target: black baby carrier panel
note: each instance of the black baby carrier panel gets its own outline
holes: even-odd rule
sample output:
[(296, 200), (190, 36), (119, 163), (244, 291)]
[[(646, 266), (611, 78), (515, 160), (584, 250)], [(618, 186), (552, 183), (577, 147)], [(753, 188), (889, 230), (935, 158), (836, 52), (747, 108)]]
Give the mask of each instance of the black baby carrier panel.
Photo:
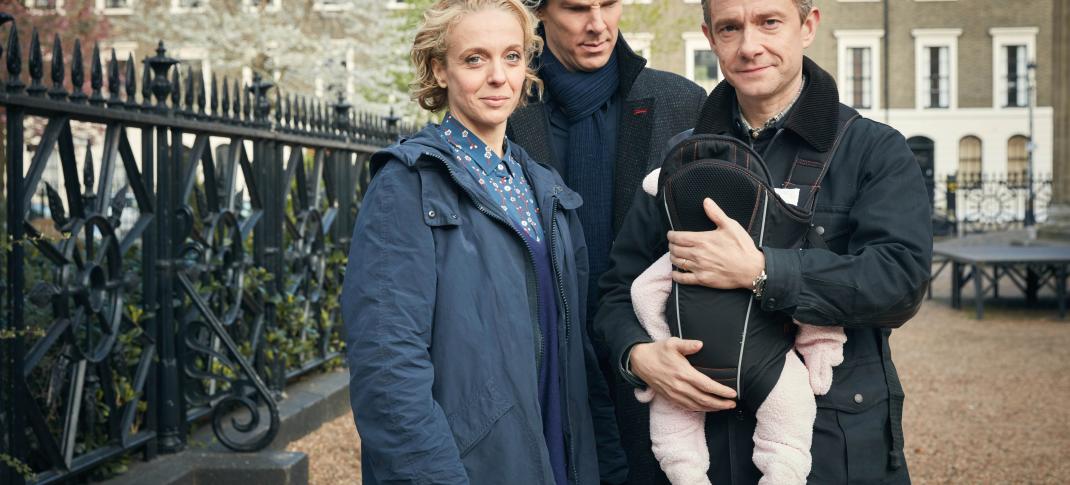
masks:
[[(792, 249), (821, 243), (812, 226), (812, 214), (819, 185), (838, 140), (828, 152), (817, 154), (800, 152), (784, 187), (799, 189), (798, 206), (785, 201), (775, 192), (765, 161), (749, 147), (730, 136), (696, 133), (672, 148), (664, 161), (659, 180), (659, 198), (672, 231), (708, 231), (716, 228), (703, 209), (703, 200), (708, 197), (748, 232), (756, 246)], [(785, 355), (794, 343), (794, 327), (790, 316), (783, 312), (764, 311), (749, 289), (723, 290), (697, 285), (682, 285), (674, 283), (665, 310), (672, 336), (703, 341), (703, 349), (687, 358), (694, 367), (715, 380), (736, 390), (739, 400), (754, 412), (780, 377)], [(841, 135), (852, 117), (841, 122)]]

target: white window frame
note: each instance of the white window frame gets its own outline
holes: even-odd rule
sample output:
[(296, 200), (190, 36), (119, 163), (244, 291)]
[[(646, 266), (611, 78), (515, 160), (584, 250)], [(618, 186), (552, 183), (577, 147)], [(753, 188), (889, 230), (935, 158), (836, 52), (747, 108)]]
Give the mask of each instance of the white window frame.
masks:
[[(958, 71), (957, 42), (962, 33), (962, 29), (954, 28), (947, 29), (912, 29), (911, 33), (915, 44), (915, 88), (916, 94), (915, 109), (958, 109)], [(946, 108), (928, 107), (929, 96), (928, 81), (929, 74), (928, 49), (933, 47), (946, 47), (948, 51), (949, 102)]]
[[(281, 0), (262, 0), (269, 3), (264, 8), (264, 12), (277, 12), (281, 10)], [(241, 0), (247, 11), (254, 13), (260, 12), (258, 6), (253, 4), (252, 0)]]
[(67, 13), (64, 9), (64, 0), (56, 0), (56, 5), (54, 9), (43, 9), (32, 6), (36, 0), (24, 0), (23, 5), (33, 14), (39, 15), (54, 12), (59, 15), (64, 15)]
[[(1015, 107), (1005, 107), (1003, 101), (1005, 97), (1007, 86), (1005, 69), (1006, 61), (1005, 47), (1015, 45), (1025, 45), (1027, 64), (1036, 60), (1036, 38), (1039, 31), (1039, 27), (995, 27), (989, 29), (989, 33), (992, 38), (992, 68), (993, 84), (992, 101), (994, 109), (1027, 109), (1027, 106)], [(1035, 100), (1036, 93), (1034, 89), (1033, 95)]]
[(851, 105), (850, 92), (846, 84), (849, 67), (847, 55), (850, 48), (870, 48), (871, 95), (871, 106), (864, 109), (875, 111), (881, 109), (882, 92), (881, 87), (881, 41), (885, 32), (881, 29), (855, 30), (841, 30), (834, 30), (833, 34), (837, 41), (837, 79), (841, 100), (844, 104)]
[[(179, 65), (182, 69), (183, 82), (185, 81), (185, 77), (188, 73), (188, 60), (194, 60), (199, 62), (205, 89), (206, 99), (211, 99), (212, 91), (212, 72), (210, 58), (210, 49), (202, 46), (182, 46), (172, 49), (171, 56), (183, 62)], [(185, 84), (183, 84), (183, 89), (185, 88)]]
[[(695, 79), (695, 72), (694, 53), (699, 50), (712, 51), (708, 38), (701, 32), (685, 32), (681, 34), (684, 43), (685, 67), (685, 76), (694, 82), (699, 83)], [(714, 85), (709, 88), (711, 92), (715, 85), (723, 80), (723, 72), (718, 64), (717, 78)]]
[(104, 15), (129, 15), (133, 14), (133, 6), (136, 0), (126, 0), (128, 6), (117, 8), (111, 8), (106, 6), (106, 0), (96, 0), (95, 3), (96, 11)]
[(192, 13), (202, 13), (206, 11), (209, 0), (202, 0), (201, 6), (193, 8), (183, 7), (181, 4), (181, 0), (172, 0), (171, 11), (173, 13), (179, 14)]
[(313, 11), (332, 12), (344, 11), (351, 10), (354, 6), (354, 2), (351, 0), (340, 3), (325, 3), (321, 0), (315, 0), (313, 4)]
[[(100, 42), (100, 47), (102, 66), (105, 71), (105, 78), (106, 76), (107, 63), (111, 60), (111, 50), (114, 49), (116, 53), (116, 57), (117, 61), (125, 61), (128, 57), (132, 56), (137, 63), (137, 55), (138, 43), (134, 41), (119, 40), (109, 41)], [(120, 73), (122, 76), (126, 73)]]
[(651, 58), (652, 50), (652, 46), (655, 34), (646, 32), (627, 33), (627, 42), (633, 51), (643, 57), (647, 60), (647, 67), (653, 67)]

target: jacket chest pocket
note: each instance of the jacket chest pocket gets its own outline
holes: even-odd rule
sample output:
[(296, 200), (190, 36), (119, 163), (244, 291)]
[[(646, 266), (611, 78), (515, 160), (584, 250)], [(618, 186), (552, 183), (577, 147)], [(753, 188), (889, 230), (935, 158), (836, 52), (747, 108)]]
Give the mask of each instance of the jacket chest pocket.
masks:
[(844, 254), (847, 250), (848, 236), (850, 232), (849, 207), (841, 206), (823, 206), (819, 205), (815, 210), (813, 221), (814, 226), (821, 227), (821, 235), (828, 246), (830, 250), (838, 254)]
[(458, 195), (451, 181), (443, 179), (443, 174), (436, 170), (420, 170), (421, 190), (421, 208), (423, 221), (429, 226), (447, 228), (462, 225), (462, 219), (460, 215)]

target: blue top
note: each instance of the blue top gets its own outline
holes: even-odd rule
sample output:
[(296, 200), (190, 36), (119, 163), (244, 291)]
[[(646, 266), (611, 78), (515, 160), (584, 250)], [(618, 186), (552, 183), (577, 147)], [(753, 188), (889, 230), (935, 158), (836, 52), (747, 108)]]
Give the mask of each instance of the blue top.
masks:
[(488, 146), (448, 112), (439, 127), (441, 135), (446, 142), (450, 144), (454, 157), (500, 207), (522, 234), (529, 235), (534, 242), (541, 244), (544, 237), (539, 220), (539, 209), (521, 167), (511, 154), (509, 143), (505, 143), (504, 157), (500, 157)]
[[(504, 157), (500, 157), (488, 146), (448, 112), (439, 127), (441, 135), (450, 146), (455, 158), (508, 216), (512, 225), (525, 241), (532, 259), (536, 277), (539, 338), (538, 394), (543, 422), (542, 430), (548, 450), (555, 481), (559, 485), (567, 485), (567, 475), (559, 359), (558, 304), (551, 260), (539, 220), (539, 208), (520, 165), (512, 155), (509, 143), (505, 143)], [(526, 281), (516, 281), (517, 286), (526, 286)], [(523, 307), (526, 302), (515, 302)]]

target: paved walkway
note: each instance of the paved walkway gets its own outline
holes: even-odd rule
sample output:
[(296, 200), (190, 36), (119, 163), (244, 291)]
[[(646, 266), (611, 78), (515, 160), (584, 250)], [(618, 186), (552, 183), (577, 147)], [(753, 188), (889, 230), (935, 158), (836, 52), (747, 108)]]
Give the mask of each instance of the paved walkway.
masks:
[[(963, 310), (950, 309), (948, 276), (945, 272), (934, 285), (934, 299), (925, 303), (917, 317), (892, 335), (892, 349), (907, 395), (904, 420), (907, 458), (914, 483), (1070, 483), (1070, 378), (1070, 321), (1057, 321), (1055, 302), (1049, 293), (1042, 293), (1038, 306), (1027, 308), (1023, 297), (1013, 291), (1004, 292), (1004, 298), (986, 304), (986, 320), (974, 320), (969, 297)], [(359, 483), (359, 442), (348, 414), (288, 447), (311, 454), (311, 484)]]

